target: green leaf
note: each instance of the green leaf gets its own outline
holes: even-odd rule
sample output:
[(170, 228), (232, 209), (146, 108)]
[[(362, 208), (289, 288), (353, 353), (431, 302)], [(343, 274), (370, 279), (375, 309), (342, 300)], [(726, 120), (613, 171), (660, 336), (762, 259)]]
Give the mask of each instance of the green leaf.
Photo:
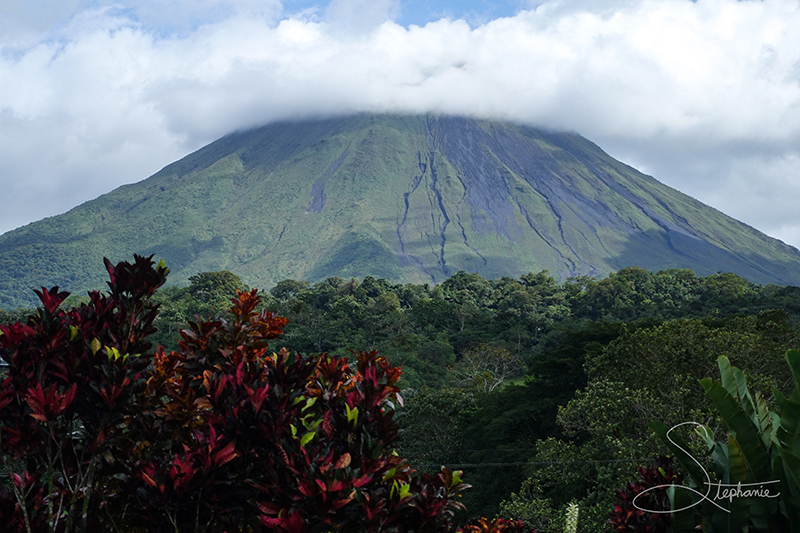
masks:
[(800, 486), (800, 457), (782, 448), (780, 450), (780, 454), (783, 461), (784, 470), (794, 481), (797, 486)]
[(728, 478), (729, 482), (734, 484), (739, 482), (743, 483), (747, 483), (748, 481), (747, 469), (745, 464), (744, 455), (738, 443), (734, 437), (729, 434), (728, 437)]
[(312, 431), (306, 432), (300, 440), (300, 443), (301, 447), (305, 447), (305, 445), (313, 439), (315, 435), (315, 432)]
[(787, 351), (785, 355), (786, 360), (790, 367), (794, 380), (796, 389), (800, 389), (800, 351), (792, 349)]
[(386, 481), (394, 477), (396, 472), (396, 467), (390, 469), (385, 473), (383, 477), (383, 481)]
[(390, 492), (390, 498), (394, 499), (395, 495), (398, 494), (398, 500), (401, 501), (410, 495), (410, 484), (401, 482), (394, 480)]
[[(745, 464), (745, 458), (741, 448), (735, 438), (729, 434), (728, 437), (728, 466), (726, 478), (726, 483), (734, 485), (738, 483), (748, 483), (748, 477), (747, 468)], [(748, 523), (750, 516), (750, 508), (749, 501), (738, 498), (734, 498), (730, 503), (733, 511), (736, 515), (739, 523), (744, 524)]]
[(776, 477), (777, 482), (769, 488), (770, 494), (781, 494), (781, 513), (789, 519), (790, 531), (800, 531), (800, 484), (797, 484), (798, 472), (792, 473), (793, 467), (789, 464), (793, 464), (795, 469), (800, 466), (800, 458), (791, 454), (785, 457), (783, 453), (775, 455), (772, 459), (772, 470)]
[(754, 479), (759, 481), (771, 479), (769, 469), (770, 455), (763, 442), (760, 434), (752, 421), (730, 393), (718, 383), (713, 382), (709, 379), (704, 379), (700, 381), (707, 394), (712, 400), (742, 450), (746, 465), (753, 475)]
[(716, 445), (716, 441), (714, 440), (713, 435), (705, 426), (699, 425), (695, 428), (694, 433), (702, 439), (706, 446), (708, 451), (710, 451), (714, 449)]
[(308, 409), (313, 406), (316, 402), (317, 401), (317, 397), (315, 396), (310, 398), (306, 399), (306, 404), (302, 409), (301, 411), (304, 411)]
[[(782, 498), (782, 514), (788, 517), (791, 531), (800, 531), (800, 494), (798, 494), (796, 478), (789, 472), (789, 468), (785, 467), (783, 458), (781, 454), (776, 454), (773, 458), (773, 473), (777, 478), (777, 483), (769, 489), (771, 494), (789, 495), (791, 497), (786, 497)], [(790, 483), (790, 478), (795, 480), (794, 484)]]
[(358, 424), (358, 413), (359, 415), (358, 407), (353, 407), (355, 408), (350, 409), (349, 405), (345, 404), (348, 422), (354, 422), (354, 424)]
[(694, 504), (689, 490), (679, 488), (680, 486), (671, 485), (666, 491), (670, 501), (670, 505), (671, 509), (678, 509), (679, 511), (670, 513), (672, 521), (672, 533), (695, 533), (694, 509), (690, 507)]
[(308, 418), (312, 418), (313, 415), (309, 415), (301, 420), (305, 429), (312, 432), (316, 432), (318, 427), (322, 424), (323, 419), (319, 419), (313, 422), (308, 422)]
[(778, 391), (772, 391), (781, 410), (781, 415), (780, 424), (776, 432), (777, 439), (784, 450), (785, 449), (795, 455), (800, 456), (800, 351), (796, 350), (788, 350), (785, 356), (793, 375), (795, 382), (795, 387), (791, 395), (788, 399), (780, 393), (774, 394)]
[(721, 384), (730, 394), (735, 395), (737, 394), (737, 386), (735, 377), (731, 366), (729, 360), (726, 356), (719, 356), (717, 361), (721, 376)]
[(787, 400), (786, 396), (780, 391), (772, 387), (771, 391), (775, 400), (779, 410), (783, 410), (785, 404)]
[(401, 483), (400, 486), (401, 487), (400, 494), (400, 499), (402, 500), (406, 498), (410, 495), (410, 489), (411, 487), (409, 483)]
[(756, 426), (758, 426), (758, 422), (755, 410), (753, 399), (747, 387), (746, 379), (743, 373), (738, 368), (734, 367), (732, 368), (736, 383), (737, 389), (734, 396), (738, 396), (740, 405), (748, 416)]
[(757, 424), (762, 434), (762, 439), (768, 448), (771, 446), (771, 435), (776, 431), (779, 426), (779, 418), (775, 413), (771, 413), (769, 410), (765, 400), (760, 393), (756, 393), (755, 397), (756, 411), (756, 416)]
[(791, 398), (787, 400), (784, 404), (781, 414), (780, 422), (776, 432), (777, 440), (782, 448), (796, 454), (800, 455), (800, 392), (796, 389)]

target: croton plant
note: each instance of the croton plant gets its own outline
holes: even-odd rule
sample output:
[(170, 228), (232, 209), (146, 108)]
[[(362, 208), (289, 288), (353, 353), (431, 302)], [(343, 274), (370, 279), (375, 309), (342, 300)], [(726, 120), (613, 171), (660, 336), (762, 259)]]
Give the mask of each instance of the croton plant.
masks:
[[(434, 476), (419, 473), (393, 451), (398, 431), (394, 407), (403, 403), (397, 384), (401, 371), (375, 352), (354, 354), (354, 360), (326, 355), (308, 356), (268, 350), (268, 342), (281, 334), (288, 320), (260, 309), (257, 290), (237, 294), (227, 319), (199, 320), (181, 332), (180, 350), (167, 353), (146, 340), (153, 331), (158, 306), (149, 299), (166, 280), (168, 270), (148, 257), (135, 256), (133, 262), (105, 263), (110, 277), (108, 293), (90, 292), (88, 302), (66, 310), (61, 306), (68, 294), (55, 289), (37, 291), (43, 305), (24, 322), (0, 326), (0, 357), (7, 363), (0, 391), (0, 523), (7, 532), (317, 532), (341, 531), (454, 532), (453, 517), (461, 491), (467, 488), (457, 473), (444, 468)], [(521, 522), (478, 519), (461, 531), (523, 531)]]

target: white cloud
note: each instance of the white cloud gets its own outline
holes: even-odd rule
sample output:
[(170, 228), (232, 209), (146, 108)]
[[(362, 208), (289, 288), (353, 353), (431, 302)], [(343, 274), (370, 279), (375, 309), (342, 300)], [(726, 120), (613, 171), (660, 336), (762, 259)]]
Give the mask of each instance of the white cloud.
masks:
[[(531, 9), (475, 27), (462, 20), (443, 20), (406, 28), (392, 22), (402, 5), (395, 0), (334, 0), (325, 8), (294, 9), (290, 2), (243, 0), (100, 2), (65, 2), (42, 23), (41, 3), (14, 1), (0, 9), (0, 29), (18, 28), (0, 38), (0, 177), (7, 206), (0, 213), (0, 231), (68, 208), (123, 183), (141, 180), (162, 166), (232, 130), (281, 118), (358, 111), (437, 111), (489, 115), (578, 131), (611, 153), (671, 185), (796, 246), (800, 245), (800, 223), (791, 202), (800, 185), (800, 5), (794, 0), (737, 1), (733, 0), (624, 0), (604, 2), (557, 0), (532, 4)], [(37, 208), (17, 207), (35, 198)]]

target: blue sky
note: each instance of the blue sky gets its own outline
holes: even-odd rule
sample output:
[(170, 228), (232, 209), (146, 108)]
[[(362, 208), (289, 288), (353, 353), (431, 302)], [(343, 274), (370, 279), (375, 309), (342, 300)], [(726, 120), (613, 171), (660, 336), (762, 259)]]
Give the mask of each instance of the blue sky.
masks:
[(800, 69), (800, 2), (796, 0), (468, 0), (325, 0), (1, 0), (0, 17), (0, 233), (64, 211), (123, 184), (140, 181), (171, 162), (233, 130), (287, 118), (367, 111), (444, 112), (499, 118), (581, 133), (617, 158), (722, 211), (794, 246), (800, 245)]
[[(477, 26), (501, 17), (512, 17), (521, 10), (531, 8), (534, 3), (521, 0), (441, 0), (437, 1), (415, 0), (407, 0), (399, 3), (394, 21), (401, 25), (406, 26), (413, 24), (423, 26), (429, 22), (444, 18), (465, 20), (472, 25)], [(287, 2), (287, 6), (306, 8), (313, 7), (321, 3), (307, 0), (294, 0), (291, 2)]]

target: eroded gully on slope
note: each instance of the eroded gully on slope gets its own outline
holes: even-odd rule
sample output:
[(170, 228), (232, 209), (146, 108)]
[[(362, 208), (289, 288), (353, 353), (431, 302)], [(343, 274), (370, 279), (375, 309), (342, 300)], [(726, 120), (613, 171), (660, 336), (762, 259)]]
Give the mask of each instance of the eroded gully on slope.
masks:
[[(434, 201), (444, 221), (439, 230), (439, 251), (437, 259), (437, 267), (446, 277), (448, 273), (448, 268), (445, 257), (445, 249), (447, 241), (446, 232), (448, 226), (453, 221), (448, 214), (439, 184), (439, 178), (435, 166), (435, 138), (430, 124), (428, 124), (428, 150), (427, 161), (423, 162), (422, 152), (417, 151), (418, 163), (421, 173), (413, 178), (410, 191), (403, 194), (404, 206), (404, 211), (396, 232), (402, 256), (410, 260), (435, 283), (435, 278), (424, 266), (421, 260), (406, 251), (402, 235), (402, 229), (406, 222), (410, 206), (409, 198), (418, 188), (425, 174), (429, 171), (431, 181), (430, 190), (433, 194), (433, 198), (429, 197), (429, 202), (432, 208), (431, 219), (434, 227), (438, 225), (434, 211)], [(464, 225), (463, 225), (458, 207), (456, 206), (455, 223), (459, 228), (465, 246), (478, 256), (482, 262), (481, 269), (489, 263), (486, 257), (481, 254), (479, 250), (469, 244)], [(460, 176), (456, 175), (464, 190), (462, 202), (466, 199), (467, 195), (466, 185)]]
[[(563, 215), (556, 203), (559, 198), (558, 194), (542, 176), (528, 174), (530, 178), (536, 181), (537, 187), (525, 177), (521, 178), (526, 182), (542, 197), (555, 220), (560, 242), (569, 250), (575, 260), (567, 256), (553, 243), (546, 239), (533, 222), (528, 211), (511, 191), (511, 186), (506, 177), (504, 181), (509, 195), (513, 200), (519, 210), (524, 216), (527, 223), (540, 239), (556, 252), (572, 275), (576, 275), (579, 271), (575, 259), (593, 271), (598, 271), (595, 266), (583, 260), (567, 239), (563, 227)], [(509, 172), (522, 177), (520, 171), (526, 167), (515, 159), (513, 154), (508, 151), (503, 143), (498, 140), (502, 137), (492, 125), (493, 139), (499, 139), (493, 144), (492, 149), (498, 158), (506, 167)], [(592, 224), (583, 218), (580, 213), (573, 210), (576, 216), (591, 228)]]
[(420, 170), (420, 174), (413, 177), (410, 191), (403, 194), (404, 206), (404, 210), (402, 218), (397, 227), (396, 232), (400, 246), (402, 256), (413, 263), (417, 268), (431, 278), (432, 283), (436, 283), (435, 277), (427, 270), (420, 259), (405, 251), (405, 244), (402, 237), (402, 229), (407, 220), (409, 208), (409, 196), (416, 191), (424, 176), (427, 170), (427, 164), (423, 162), (421, 152), (418, 151), (418, 166)]

